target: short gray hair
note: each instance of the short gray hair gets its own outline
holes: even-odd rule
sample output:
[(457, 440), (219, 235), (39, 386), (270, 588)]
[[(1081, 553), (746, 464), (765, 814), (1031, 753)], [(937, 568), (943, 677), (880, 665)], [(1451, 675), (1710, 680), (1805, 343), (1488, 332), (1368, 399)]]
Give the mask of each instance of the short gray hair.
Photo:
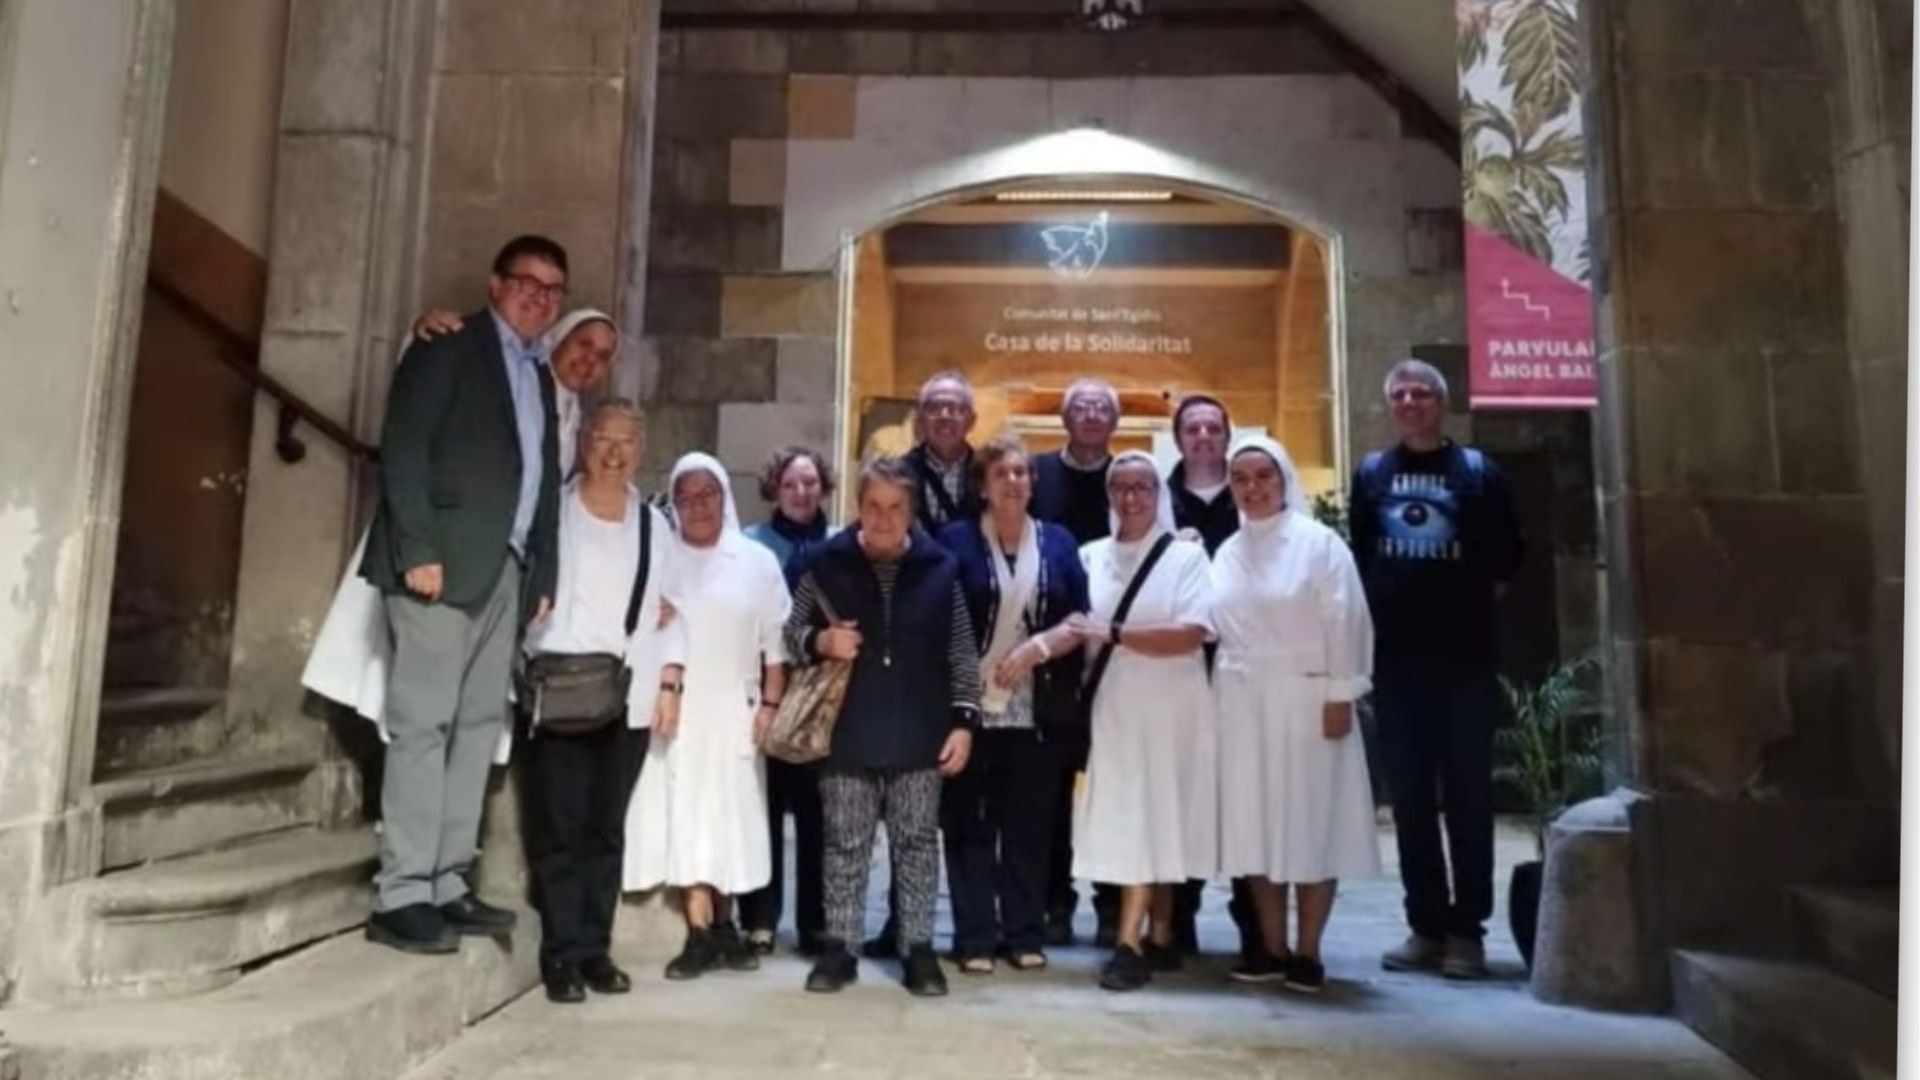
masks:
[(1063, 418), (1067, 416), (1076, 397), (1090, 393), (1099, 393), (1104, 395), (1112, 406), (1116, 419), (1119, 415), (1121, 407), (1120, 397), (1113, 385), (1106, 380), (1095, 377), (1079, 377), (1069, 386), (1062, 398), (1060, 411)]
[(859, 467), (856, 484), (856, 501), (863, 499), (866, 491), (873, 482), (885, 483), (900, 487), (908, 493), (910, 503), (915, 499), (917, 485), (912, 470), (903, 457), (880, 455), (863, 460)]
[(955, 369), (948, 369), (936, 373), (928, 378), (922, 385), (916, 400), (917, 405), (924, 403), (931, 392), (938, 384), (949, 382), (956, 384), (960, 389), (969, 410), (973, 410), (975, 405), (974, 395), (971, 383), (963, 373)]
[(1390, 395), (1395, 382), (1407, 381), (1420, 383), (1432, 389), (1442, 401), (1450, 400), (1449, 388), (1444, 375), (1433, 365), (1419, 359), (1407, 358), (1397, 363), (1387, 374), (1383, 382), (1383, 396)]
[(577, 441), (582, 448), (589, 443), (593, 432), (606, 417), (617, 415), (630, 420), (636, 428), (644, 432), (645, 420), (643, 411), (630, 399), (619, 397), (600, 399), (588, 409), (578, 430)]

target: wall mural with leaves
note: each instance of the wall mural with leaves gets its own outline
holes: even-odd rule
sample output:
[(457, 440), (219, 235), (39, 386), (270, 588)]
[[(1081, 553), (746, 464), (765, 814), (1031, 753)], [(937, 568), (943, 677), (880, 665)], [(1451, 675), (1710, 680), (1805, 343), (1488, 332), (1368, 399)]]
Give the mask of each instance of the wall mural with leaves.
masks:
[(1463, 209), (1465, 220), (1498, 236), (1581, 285), (1590, 287), (1591, 259), (1586, 226), (1585, 174), (1586, 144), (1580, 106), (1585, 77), (1576, 0), (1456, 0), (1461, 98)]

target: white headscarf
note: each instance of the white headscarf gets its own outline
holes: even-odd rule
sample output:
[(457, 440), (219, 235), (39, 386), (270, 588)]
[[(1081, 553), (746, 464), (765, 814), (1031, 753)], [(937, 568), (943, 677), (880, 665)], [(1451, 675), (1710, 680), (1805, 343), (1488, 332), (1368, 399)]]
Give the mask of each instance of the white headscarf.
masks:
[[(1121, 452), (1112, 458), (1107, 468), (1107, 480), (1109, 485), (1116, 471), (1122, 466), (1134, 461), (1145, 463), (1153, 472), (1157, 483), (1156, 506), (1156, 530), (1174, 531), (1175, 525), (1171, 494), (1166, 477), (1161, 475), (1158, 463), (1152, 455), (1144, 451), (1135, 449)], [(1110, 496), (1109, 527), (1110, 533), (1117, 540), (1120, 528), (1117, 510), (1113, 509)]]
[[(1311, 501), (1302, 487), (1297, 470), (1285, 448), (1277, 441), (1265, 435), (1249, 434), (1237, 438), (1230, 449), (1227, 460), (1230, 475), (1233, 460), (1242, 453), (1248, 451), (1261, 451), (1274, 462), (1281, 474), (1283, 486), (1283, 513), (1312, 517)], [(1243, 526), (1247, 520), (1243, 512), (1240, 517)]]
[(550, 359), (553, 354), (572, 332), (584, 323), (596, 320), (606, 322), (616, 335), (616, 351), (618, 347), (618, 325), (612, 317), (599, 309), (585, 307), (572, 310), (561, 317), (542, 337), (540, 345)]
[[(716, 458), (701, 452), (690, 452), (678, 459), (671, 472), (666, 490), (671, 501), (677, 487), (678, 480), (689, 472), (704, 471), (715, 478), (720, 488), (724, 510), (721, 542), (741, 532), (740, 521), (732, 491), (729, 476), (724, 466)], [(678, 512), (676, 507), (675, 514), (676, 533), (678, 530)]]

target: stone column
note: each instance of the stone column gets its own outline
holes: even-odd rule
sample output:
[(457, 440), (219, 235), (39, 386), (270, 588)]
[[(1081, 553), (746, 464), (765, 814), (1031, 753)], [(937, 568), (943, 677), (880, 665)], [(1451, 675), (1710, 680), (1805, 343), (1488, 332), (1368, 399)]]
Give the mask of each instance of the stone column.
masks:
[(8, 463), (0, 488), (0, 822), (0, 1002), (6, 999), (19, 968), (20, 938), (36, 897), (53, 884), (91, 873), (97, 860), (97, 823), (86, 810), (119, 508), (121, 467), (173, 30), (172, 0), (76, 5), (57, 0), (25, 0), (0, 6), (0, 221), (0, 356), (9, 357), (10, 392), (0, 396), (0, 459)]
[[(269, 251), (269, 278), (259, 366), (326, 414), (340, 419), (365, 442), (377, 441), (377, 407), (393, 362), (398, 303), (411, 286), (419, 178), (418, 141), (425, 117), (425, 51), (431, 48), (435, 0), (292, 0)], [(320, 750), (320, 726), (299, 719), (303, 693), (298, 678), (361, 522), (354, 497), (372, 477), (346, 450), (314, 432), (302, 432), (308, 451), (300, 463), (284, 463), (275, 450), (277, 406), (263, 394), (257, 398), (237, 594), (228, 719), (247, 755), (298, 747)]]
[(1588, 15), (1594, 50), (1595, 245), (1603, 401), (1596, 429), (1605, 527), (1614, 730), (1628, 783), (1651, 796), (1631, 810), (1653, 939), (1759, 945), (1779, 935), (1781, 905), (1755, 901), (1785, 882), (1870, 880), (1896, 866), (1895, 787), (1871, 712), (1872, 547), (1855, 417), (1856, 369), (1849, 356), (1845, 245), (1836, 200), (1827, 97), (1832, 88), (1800, 0), (1589, 0)]

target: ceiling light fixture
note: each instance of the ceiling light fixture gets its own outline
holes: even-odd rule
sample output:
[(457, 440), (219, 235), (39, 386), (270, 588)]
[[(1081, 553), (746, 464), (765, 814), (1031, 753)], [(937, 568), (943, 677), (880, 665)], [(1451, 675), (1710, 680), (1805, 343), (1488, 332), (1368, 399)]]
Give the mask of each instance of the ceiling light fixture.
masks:
[(995, 201), (1006, 203), (1129, 203), (1168, 202), (1174, 198), (1174, 193), (1164, 190), (1135, 189), (1094, 190), (1088, 189), (1019, 189), (999, 192), (993, 196)]

